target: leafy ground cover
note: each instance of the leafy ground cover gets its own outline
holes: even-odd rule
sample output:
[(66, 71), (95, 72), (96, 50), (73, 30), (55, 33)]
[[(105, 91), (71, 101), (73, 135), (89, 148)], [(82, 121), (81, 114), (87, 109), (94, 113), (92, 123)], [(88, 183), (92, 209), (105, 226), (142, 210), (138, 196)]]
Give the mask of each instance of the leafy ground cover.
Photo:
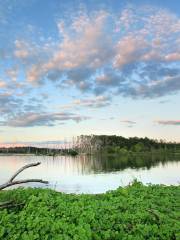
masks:
[(14, 208), (0, 210), (0, 239), (5, 240), (34, 240), (38, 239), (47, 240), (87, 240), (91, 239), (98, 240), (114, 239), (121, 240), (140, 240), (148, 239), (155, 240), (160, 239), (169, 240), (180, 239), (180, 186), (173, 186), (153, 185), (145, 186), (138, 182), (134, 182), (132, 185), (102, 194), (92, 195), (83, 194), (79, 195), (59, 193), (48, 189), (34, 189), (30, 188), (26, 189), (19, 188), (19, 189), (0, 192), (0, 201), (14, 200), (17, 203), (25, 203)]

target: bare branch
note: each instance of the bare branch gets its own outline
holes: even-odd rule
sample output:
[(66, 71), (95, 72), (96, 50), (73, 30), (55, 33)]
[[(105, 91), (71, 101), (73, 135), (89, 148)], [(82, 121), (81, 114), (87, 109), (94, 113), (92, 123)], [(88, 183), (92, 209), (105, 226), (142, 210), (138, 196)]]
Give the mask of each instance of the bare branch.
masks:
[(38, 162), (36, 163), (34, 163), (28, 164), (19, 169), (10, 179), (9, 182), (12, 182), (16, 177), (18, 175), (23, 171), (28, 168), (40, 165), (42, 163)]
[(14, 181), (14, 180), (17, 176), (18, 175), (23, 171), (28, 168), (40, 165), (42, 163), (38, 162), (36, 163), (28, 164), (19, 169), (10, 179), (9, 181), (4, 184), (0, 185), (0, 190), (4, 189), (10, 186), (26, 183), (32, 182), (36, 182), (46, 184), (48, 184), (48, 181), (46, 181), (39, 179), (32, 179), (18, 180)]
[(40, 179), (26, 179), (24, 180), (19, 180), (11, 182), (8, 182), (4, 184), (0, 185), (0, 190), (1, 190), (10, 186), (21, 184), (25, 183), (34, 182), (46, 184), (48, 184), (48, 181), (44, 181)]

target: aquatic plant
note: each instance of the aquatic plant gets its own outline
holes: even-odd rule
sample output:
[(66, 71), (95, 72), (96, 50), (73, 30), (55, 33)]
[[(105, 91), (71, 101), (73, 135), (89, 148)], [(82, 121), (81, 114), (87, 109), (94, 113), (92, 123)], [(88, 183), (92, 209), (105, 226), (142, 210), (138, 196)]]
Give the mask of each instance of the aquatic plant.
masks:
[(154, 240), (158, 239), (167, 240), (180, 239), (180, 211), (177, 210), (180, 209), (180, 186), (173, 186), (153, 185), (145, 186), (136, 181), (131, 186), (121, 187), (114, 191), (110, 191), (104, 194), (89, 195), (85, 194), (78, 195), (72, 194), (66, 194), (47, 189), (24, 189), (20, 188), (15, 190), (5, 191), (0, 191), (0, 201), (6, 201), (10, 199), (23, 204), (13, 208), (0, 210), (0, 239), (7, 240), (61, 240), (72, 240), (70, 239), (79, 240), (103, 240), (124, 239), (141, 240), (148, 239)]

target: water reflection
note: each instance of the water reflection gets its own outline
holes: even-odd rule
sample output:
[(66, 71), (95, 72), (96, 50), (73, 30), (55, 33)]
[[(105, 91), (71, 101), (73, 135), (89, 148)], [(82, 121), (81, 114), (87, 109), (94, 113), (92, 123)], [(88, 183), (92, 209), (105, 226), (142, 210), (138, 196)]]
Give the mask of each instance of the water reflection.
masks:
[(47, 161), (47, 164), (54, 164), (58, 167), (60, 164), (62, 168), (63, 166), (63, 171), (67, 172), (71, 172), (83, 175), (95, 173), (105, 173), (124, 170), (128, 168), (135, 169), (143, 168), (146, 169), (150, 169), (161, 164), (164, 166), (169, 162), (173, 162), (180, 161), (180, 154), (144, 154), (134, 154), (122, 156), (110, 156), (104, 155), (98, 154), (100, 155), (88, 156), (84, 155), (78, 156), (74, 158), (70, 157), (55, 157), (51, 162)]
[(116, 171), (123, 170), (128, 168), (137, 169), (141, 168), (148, 169), (157, 166), (160, 164), (165, 165), (170, 161), (180, 161), (180, 155), (174, 154), (152, 154), (149, 153), (145, 154), (132, 154), (121, 156), (106, 156), (100, 155), (90, 160), (92, 161), (92, 160), (98, 163), (98, 167), (95, 163), (93, 166), (95, 167), (93, 169), (95, 173), (99, 171), (104, 172)]
[[(21, 173), (18, 178), (41, 178), (50, 182), (49, 187), (53, 188), (60, 191), (69, 192), (74, 192), (95, 193), (104, 192), (108, 190), (114, 189), (121, 185), (126, 185), (135, 178), (136, 178), (145, 183), (177, 184), (180, 180), (179, 176), (180, 166), (180, 154), (174, 154), (162, 155), (158, 154), (135, 154), (137, 155), (114, 156), (103, 156), (105, 155), (87, 156), (84, 155), (75, 157), (59, 156), (55, 157), (43, 156), (30, 156), (24, 155), (0, 156), (0, 184), (4, 182), (19, 168), (26, 164), (39, 161), (43, 164), (39, 166), (31, 169), (28, 169)], [(39, 187), (43, 185), (35, 185)], [(34, 186), (34, 183), (29, 185)]]

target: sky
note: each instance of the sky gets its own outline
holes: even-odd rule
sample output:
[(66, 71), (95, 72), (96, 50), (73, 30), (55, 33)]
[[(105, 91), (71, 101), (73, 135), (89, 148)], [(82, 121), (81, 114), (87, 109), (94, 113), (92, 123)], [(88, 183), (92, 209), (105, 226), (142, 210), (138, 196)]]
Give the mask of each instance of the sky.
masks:
[(56, 143), (82, 134), (113, 134), (129, 137), (137, 136), (180, 142), (180, 112), (179, 108), (180, 98), (180, 0), (174, 0), (98, 0), (72, 0), (0, 0), (0, 144), (14, 143), (13, 144), (52, 142)]

